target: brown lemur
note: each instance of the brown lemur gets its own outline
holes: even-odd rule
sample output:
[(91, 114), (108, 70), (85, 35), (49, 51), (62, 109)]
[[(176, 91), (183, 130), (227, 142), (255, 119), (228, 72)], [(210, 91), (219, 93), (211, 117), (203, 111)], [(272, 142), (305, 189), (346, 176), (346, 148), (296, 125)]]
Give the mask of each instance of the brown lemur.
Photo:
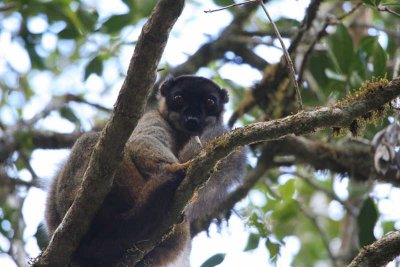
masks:
[[(199, 137), (203, 145), (226, 131), (222, 121), (224, 106), (228, 101), (228, 93), (210, 80), (202, 77), (187, 75), (168, 79), (160, 86), (160, 101), (158, 110), (145, 113), (132, 133), (125, 147), (123, 160), (114, 177), (113, 186), (72, 258), (69, 266), (114, 266), (122, 261), (124, 266), (133, 266), (129, 261), (129, 253), (135, 250), (135, 245), (146, 240), (149, 235), (161, 222), (171, 203), (177, 188), (184, 177), (184, 171), (173, 172), (169, 167), (192, 159), (200, 150)], [(184, 221), (176, 226), (173, 233), (135, 266), (189, 266), (190, 240), (190, 222), (215, 211), (221, 201), (225, 198), (230, 187), (242, 179), (245, 168), (245, 152), (239, 149), (220, 162), (218, 170), (212, 173), (209, 181), (187, 207)], [(73, 147), (69, 158), (57, 175), (51, 187), (48, 197), (46, 211), (46, 219), (49, 235), (52, 235), (71, 205), (77, 193), (89, 161), (93, 148), (97, 141), (100, 133), (88, 133), (79, 138)]]

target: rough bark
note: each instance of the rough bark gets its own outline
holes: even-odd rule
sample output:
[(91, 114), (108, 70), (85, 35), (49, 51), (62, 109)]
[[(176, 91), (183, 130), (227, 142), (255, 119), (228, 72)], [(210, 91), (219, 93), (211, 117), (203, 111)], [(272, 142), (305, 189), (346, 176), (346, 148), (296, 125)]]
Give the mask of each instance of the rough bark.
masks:
[(400, 232), (396, 231), (389, 234), (385, 236), (381, 239), (375, 242), (370, 245), (364, 247), (357, 256), (347, 267), (371, 267), (384, 266), (391, 261), (400, 254)]
[(127, 140), (144, 111), (149, 91), (155, 80), (158, 63), (164, 50), (171, 29), (183, 9), (184, 0), (160, 0), (157, 4), (147, 22), (143, 28), (130, 63), (127, 76), (122, 86), (111, 117), (102, 132), (93, 152), (83, 180), (82, 187), (77, 197), (54, 234), (47, 248), (35, 261), (34, 266), (65, 266), (69, 261), (70, 257), (79, 244), (80, 240), (87, 230), (91, 221), (111, 187), (113, 180), (113, 176), (122, 159), (123, 149)]
[(186, 177), (178, 189), (172, 206), (169, 211), (167, 216), (158, 229), (152, 233), (147, 241), (138, 243), (135, 247), (144, 253), (135, 257), (134, 261), (138, 262), (146, 254), (150, 251), (172, 230), (174, 225), (182, 221), (184, 208), (198, 189), (202, 187), (206, 182), (209, 176), (210, 171), (214, 168), (219, 161), (234, 151), (237, 147), (269, 140), (278, 139), (290, 134), (295, 134), (297, 135), (310, 133), (323, 128), (332, 127), (347, 127), (356, 119), (370, 111), (378, 109), (400, 94), (400, 79), (396, 79), (384, 86), (377, 86), (369, 89), (362, 94), (359, 94), (350, 101), (346, 101), (341, 104), (330, 107), (326, 107), (306, 112), (300, 112), (294, 115), (281, 119), (251, 124), (241, 128), (238, 128), (216, 139), (200, 152), (188, 169)]

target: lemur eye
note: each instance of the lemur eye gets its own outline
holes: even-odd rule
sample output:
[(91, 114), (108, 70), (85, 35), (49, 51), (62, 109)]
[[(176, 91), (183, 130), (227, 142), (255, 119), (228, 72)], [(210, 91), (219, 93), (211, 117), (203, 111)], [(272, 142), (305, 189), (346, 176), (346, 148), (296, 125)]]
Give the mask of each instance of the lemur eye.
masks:
[(177, 95), (173, 97), (173, 101), (177, 104), (179, 105), (183, 104), (183, 99), (182, 95)]
[(211, 108), (215, 107), (215, 101), (213, 99), (209, 98), (206, 100), (206, 104), (207, 108)]

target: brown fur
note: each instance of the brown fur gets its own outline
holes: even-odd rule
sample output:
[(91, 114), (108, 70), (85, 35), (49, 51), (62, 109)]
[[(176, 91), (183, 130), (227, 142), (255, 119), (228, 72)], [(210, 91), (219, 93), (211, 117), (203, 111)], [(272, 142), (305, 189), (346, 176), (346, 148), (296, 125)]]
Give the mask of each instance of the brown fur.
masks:
[[(196, 93), (201, 94), (202, 90), (221, 96), (221, 100), (216, 99), (221, 106), (227, 101), (226, 92), (207, 79), (193, 76), (183, 76), (168, 83), (161, 90), (163, 94), (159, 111), (148, 112), (142, 117), (126, 145), (123, 160), (115, 175), (113, 186), (96, 215), (88, 232), (82, 240), (71, 261), (70, 266), (92, 267), (90, 266), (113, 266), (119, 262), (124, 262), (124, 266), (134, 266), (129, 261), (129, 253), (137, 253), (135, 244), (142, 242), (158, 227), (170, 205), (177, 188), (184, 177), (184, 172), (172, 172), (167, 170), (167, 166), (192, 159), (200, 149), (194, 145), (193, 135), (178, 122), (172, 122), (169, 109), (164, 98), (168, 97), (169, 90), (185, 90), (191, 94), (191, 80), (197, 86)], [(178, 257), (187, 257), (190, 250), (189, 222), (203, 215), (205, 210), (214, 210), (220, 200), (226, 196), (227, 190), (234, 181), (239, 181), (243, 174), (245, 161), (243, 152), (231, 154), (220, 166), (220, 170), (213, 174), (210, 181), (200, 192), (199, 199), (189, 207), (186, 213), (189, 219), (174, 227), (174, 232), (136, 266), (165, 266), (175, 263)], [(69, 158), (56, 177), (49, 192), (46, 210), (46, 218), (49, 234), (52, 235), (73, 201), (80, 187), (82, 178), (87, 167), (91, 154), (99, 136), (98, 132), (82, 135), (73, 147)], [(223, 106), (212, 114), (204, 113), (199, 121), (201, 128), (200, 139), (205, 143), (225, 131), (220, 121)], [(181, 264), (188, 267), (188, 259), (183, 259)], [(191, 101), (201, 101), (191, 95)], [(201, 105), (193, 103), (200, 111)], [(184, 117), (178, 117), (183, 122)], [(206, 119), (213, 116), (213, 120)], [(185, 116), (182, 112), (179, 116)]]

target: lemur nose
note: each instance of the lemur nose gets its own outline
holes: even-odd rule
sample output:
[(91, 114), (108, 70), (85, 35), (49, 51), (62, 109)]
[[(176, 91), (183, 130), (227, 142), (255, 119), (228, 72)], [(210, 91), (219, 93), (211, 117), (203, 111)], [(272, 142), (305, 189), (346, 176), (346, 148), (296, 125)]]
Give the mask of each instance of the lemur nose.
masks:
[(190, 131), (194, 132), (200, 130), (200, 122), (199, 118), (190, 116), (186, 119), (185, 126), (185, 128)]

